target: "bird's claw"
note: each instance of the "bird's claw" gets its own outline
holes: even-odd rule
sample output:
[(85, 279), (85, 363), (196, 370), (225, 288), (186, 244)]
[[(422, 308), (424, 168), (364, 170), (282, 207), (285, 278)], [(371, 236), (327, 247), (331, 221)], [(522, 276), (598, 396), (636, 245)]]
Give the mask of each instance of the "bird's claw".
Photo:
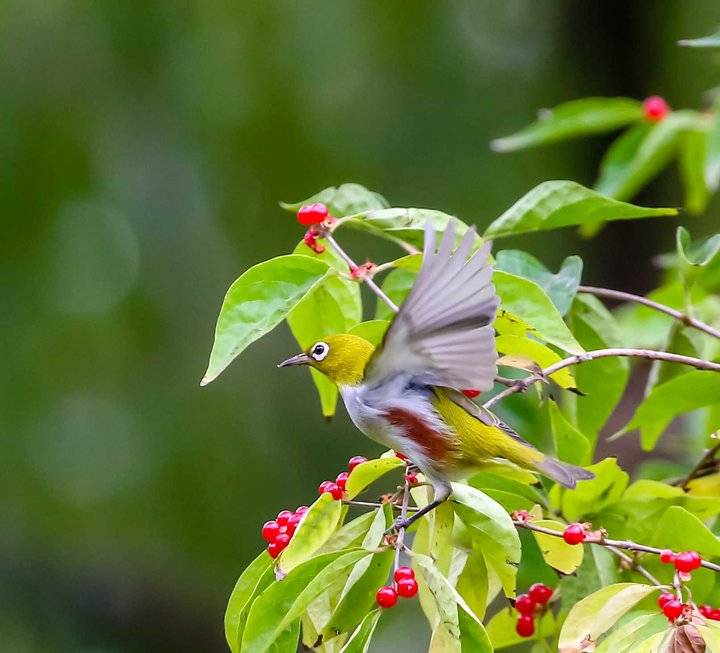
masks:
[(397, 517), (390, 528), (385, 531), (385, 535), (388, 535), (400, 530), (400, 529), (404, 529), (408, 527), (411, 522), (407, 519), (402, 517)]

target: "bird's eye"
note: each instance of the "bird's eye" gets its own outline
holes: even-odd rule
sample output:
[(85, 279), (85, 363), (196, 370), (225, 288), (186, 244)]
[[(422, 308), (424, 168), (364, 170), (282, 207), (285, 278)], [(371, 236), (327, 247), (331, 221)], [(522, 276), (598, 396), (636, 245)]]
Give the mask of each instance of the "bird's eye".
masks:
[(327, 355), (329, 351), (329, 347), (326, 343), (322, 342), (317, 342), (311, 349), (310, 353), (313, 359), (317, 361), (322, 361)]

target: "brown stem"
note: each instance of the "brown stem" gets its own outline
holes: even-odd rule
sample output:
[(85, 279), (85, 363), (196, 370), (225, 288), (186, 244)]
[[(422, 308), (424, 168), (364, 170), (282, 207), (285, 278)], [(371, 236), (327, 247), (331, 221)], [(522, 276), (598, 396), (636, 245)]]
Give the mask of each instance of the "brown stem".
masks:
[(586, 286), (579, 286), (578, 291), (584, 293), (600, 297), (617, 300), (638, 303), (670, 316), (686, 325), (691, 326), (707, 334), (720, 339), (720, 331), (707, 324), (700, 321), (687, 314), (655, 301), (639, 295), (609, 289)]
[(610, 551), (620, 559), (624, 561), (630, 568), (638, 572), (650, 582), (657, 586), (665, 586), (644, 567), (638, 563), (636, 559), (630, 556), (613, 546), (607, 546), (607, 549)]
[[(620, 549), (659, 555), (665, 550), (625, 540), (616, 540), (608, 538), (600, 538), (589, 536), (584, 541), (584, 543)], [(512, 520), (516, 527), (523, 528), (556, 537), (562, 537), (563, 532), (536, 525), (524, 520)], [(703, 560), (700, 565), (717, 572), (720, 571), (720, 565)]]
[(705, 360), (673, 353), (642, 349), (626, 348), (608, 348), (588, 352), (566, 358), (544, 369), (540, 373), (534, 374), (516, 382), (513, 386), (507, 388), (484, 403), (484, 407), (488, 408), (508, 396), (525, 390), (532, 384), (545, 379), (561, 369), (593, 360), (606, 357), (634, 357), (652, 360), (662, 360), (691, 366), (701, 370), (720, 372), (720, 364)]
[(689, 483), (696, 478), (705, 475), (706, 469), (709, 466), (715, 466), (717, 462), (715, 458), (716, 454), (720, 449), (720, 442), (707, 451), (683, 480), (679, 484), (682, 489), (686, 490)]
[[(400, 555), (404, 547), (405, 527), (403, 526), (398, 529), (397, 539), (395, 545), (395, 550), (394, 569), (396, 570), (400, 565)], [(407, 519), (410, 493), (410, 485), (406, 477), (404, 481), (403, 495), (401, 507), (400, 518), (403, 522)], [(407, 466), (405, 476), (407, 477)]]

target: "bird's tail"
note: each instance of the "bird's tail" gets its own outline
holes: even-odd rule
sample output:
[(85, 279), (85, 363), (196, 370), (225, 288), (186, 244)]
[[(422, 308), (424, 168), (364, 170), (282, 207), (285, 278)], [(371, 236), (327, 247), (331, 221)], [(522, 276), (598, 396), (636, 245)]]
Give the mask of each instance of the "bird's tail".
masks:
[(594, 478), (594, 474), (587, 470), (577, 466), (562, 462), (548, 456), (546, 456), (542, 462), (536, 464), (538, 471), (551, 479), (568, 488), (575, 488), (577, 481), (588, 480)]

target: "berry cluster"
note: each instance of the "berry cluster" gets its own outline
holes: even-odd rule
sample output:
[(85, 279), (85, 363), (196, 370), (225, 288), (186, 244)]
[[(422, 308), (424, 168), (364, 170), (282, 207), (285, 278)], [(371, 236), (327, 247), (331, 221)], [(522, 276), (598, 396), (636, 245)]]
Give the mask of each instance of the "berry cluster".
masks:
[(586, 529), (584, 525), (579, 523), (570, 523), (564, 530), (562, 536), (565, 542), (570, 545), (576, 545), (582, 543), (585, 539), (586, 533)]
[(325, 204), (321, 203), (316, 203), (301, 207), (298, 211), (297, 216), (298, 222), (302, 225), (309, 227), (303, 239), (304, 243), (314, 251), (319, 254), (325, 251), (325, 247), (316, 240), (322, 235), (321, 224), (332, 219)]
[(686, 581), (690, 579), (691, 572), (699, 568), (702, 563), (702, 558), (696, 551), (688, 551), (675, 553), (670, 550), (665, 550), (660, 553), (660, 561), (665, 564), (673, 564), (680, 576), (681, 580)]
[(643, 101), (644, 118), (650, 122), (659, 122), (668, 114), (670, 109), (668, 104), (664, 98), (655, 95), (647, 98)]
[(322, 482), (318, 489), (319, 494), (329, 493), (336, 500), (342, 499), (350, 472), (358, 465), (367, 461), (366, 457), (360, 456), (353, 456), (348, 462), (348, 470), (339, 474), (334, 481), (327, 480)]
[(673, 593), (666, 592), (659, 595), (657, 602), (664, 615), (666, 616), (671, 623), (683, 614), (691, 612), (691, 606), (682, 602)]
[(394, 571), (394, 584), (385, 586), (379, 588), (376, 594), (376, 601), (379, 606), (385, 609), (393, 607), (397, 602), (399, 596), (405, 598), (412, 598), (417, 594), (418, 586), (414, 572), (411, 567), (401, 566)]
[(518, 611), (519, 615), (516, 625), (516, 632), (522, 637), (531, 637), (535, 631), (535, 626), (534, 619), (537, 614), (541, 614), (547, 609), (547, 605), (553, 594), (553, 589), (542, 583), (535, 583), (529, 588), (527, 593), (519, 594), (515, 600), (515, 609)]
[(289, 510), (282, 510), (277, 516), (275, 520), (265, 522), (262, 528), (262, 537), (268, 544), (267, 549), (272, 558), (276, 558), (288, 545), (300, 522), (309, 508), (306, 506), (300, 506), (293, 512)]

